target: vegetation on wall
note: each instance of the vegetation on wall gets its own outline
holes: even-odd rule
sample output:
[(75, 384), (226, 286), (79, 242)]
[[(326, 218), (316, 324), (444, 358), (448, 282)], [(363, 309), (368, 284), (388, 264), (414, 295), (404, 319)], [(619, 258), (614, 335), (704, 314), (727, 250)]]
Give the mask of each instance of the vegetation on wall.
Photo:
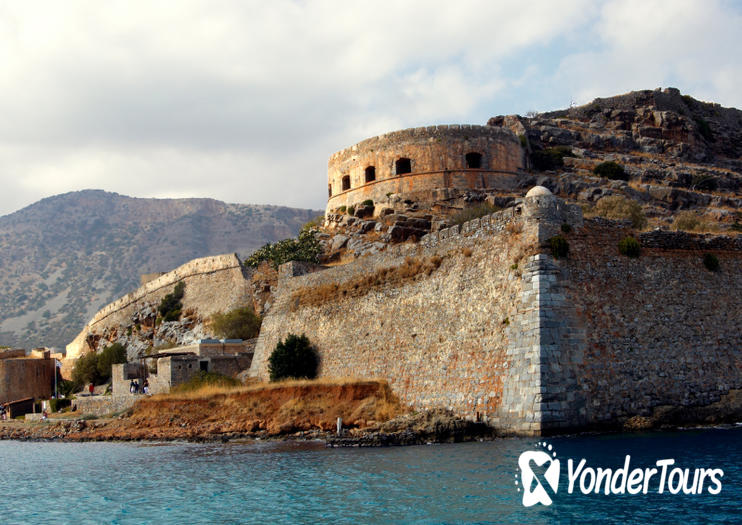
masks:
[(276, 381), (289, 378), (302, 379), (312, 379), (316, 377), (319, 360), (317, 353), (305, 335), (298, 336), (294, 334), (289, 334), (284, 341), (279, 341), (269, 358), (269, 365), (270, 381)]
[(314, 230), (303, 230), (297, 238), (287, 239), (274, 243), (270, 243), (265, 245), (256, 251), (243, 262), (250, 267), (256, 268), (264, 261), (269, 261), (275, 269), (282, 264), (291, 261), (302, 261), (316, 263), (321, 252), (321, 247), (314, 234)]
[(219, 312), (212, 315), (210, 319), (210, 325), (213, 333), (219, 337), (227, 339), (241, 339), (245, 340), (257, 337), (259, 333), (262, 320), (250, 306), (245, 306), (236, 308), (225, 313)]
[(177, 321), (179, 320), (181, 315), (183, 306), (181, 301), (184, 295), (185, 285), (182, 281), (175, 285), (174, 291), (164, 296), (158, 308), (159, 313), (164, 322)]
[(173, 393), (180, 393), (197, 391), (207, 387), (228, 388), (233, 388), (243, 385), (238, 379), (214, 372), (201, 371), (193, 376), (187, 381), (176, 386), (170, 391)]
[(564, 166), (563, 157), (573, 156), (571, 148), (563, 146), (559, 146), (557, 147), (547, 148), (543, 150), (537, 150), (532, 152), (530, 157), (533, 168), (539, 171), (555, 170)]
[(706, 268), (710, 271), (715, 272), (719, 270), (720, 266), (719, 260), (716, 255), (709, 253), (705, 253), (703, 259), (703, 263)]
[(639, 257), (641, 251), (641, 247), (639, 241), (632, 237), (628, 236), (619, 241), (618, 246), (619, 253), (628, 257), (635, 258)]
[(567, 241), (562, 235), (557, 235), (550, 238), (549, 243), (552, 253), (552, 254), (555, 259), (564, 258), (568, 256), (569, 246)]

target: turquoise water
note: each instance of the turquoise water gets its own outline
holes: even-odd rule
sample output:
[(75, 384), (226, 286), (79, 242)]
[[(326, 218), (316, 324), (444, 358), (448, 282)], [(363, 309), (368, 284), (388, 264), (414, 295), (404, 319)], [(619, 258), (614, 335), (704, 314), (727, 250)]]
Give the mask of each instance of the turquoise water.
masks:
[[(0, 442), (0, 523), (269, 523), (274, 522), (329, 523), (457, 523), (464, 522), (509, 523), (675, 523), (742, 523), (742, 429), (718, 429), (714, 430), (646, 434), (567, 437), (547, 439), (562, 462), (560, 484), (551, 506), (523, 507), (514, 482), (519, 454), (535, 445), (536, 439), (503, 439), (492, 442), (375, 449), (325, 449), (322, 443), (181, 444), (145, 445), (137, 444)], [(632, 466), (649, 467), (662, 458), (674, 458), (680, 467), (723, 468), (722, 491), (717, 495), (656, 494), (623, 495), (567, 494), (566, 458), (585, 459), (590, 466), (622, 467), (626, 453), (631, 455)]]

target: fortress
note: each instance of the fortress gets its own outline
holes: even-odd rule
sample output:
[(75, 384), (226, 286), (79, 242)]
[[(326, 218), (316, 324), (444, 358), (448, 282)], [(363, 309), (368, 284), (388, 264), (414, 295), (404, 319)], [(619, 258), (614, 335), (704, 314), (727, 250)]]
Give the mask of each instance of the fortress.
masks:
[[(735, 421), (742, 417), (742, 259), (742, 237), (653, 230), (637, 233), (626, 222), (584, 218), (580, 207), (559, 198), (538, 185), (500, 211), (442, 229), (430, 228), (430, 218), (417, 218), (429, 231), (419, 242), (387, 243), (374, 253), (331, 267), (290, 261), (279, 268), (277, 282), (260, 285), (260, 292), (270, 296), (248, 375), (267, 381), (269, 354), (288, 333), (307, 334), (320, 355), (320, 377), (384, 378), (403, 402), (416, 409), (448, 408), (459, 416), (488, 422), (504, 434), (539, 435), (571, 430), (653, 426), (658, 424)], [(373, 200), (377, 227), (384, 228), (384, 212), (402, 223), (405, 203), (427, 204), (471, 191), (516, 194), (532, 184), (521, 139), (507, 127), (459, 125), (408, 129), (370, 138), (329, 157), (327, 214), (343, 215), (343, 228), (359, 221), (341, 212)], [(120, 337), (145, 305), (150, 308), (179, 281), (186, 282), (185, 306), (206, 314), (255, 300), (254, 274), (230, 255), (196, 261), (157, 278), (99, 312), (67, 350), (72, 357), (97, 346), (101, 337)], [(618, 243), (629, 235), (640, 241), (641, 253), (636, 259), (619, 254)], [(564, 238), (569, 254), (557, 257), (551, 245), (556, 235)], [(719, 271), (707, 270), (702, 259), (711, 253), (719, 260)], [(379, 206), (395, 194), (399, 209), (385, 211)]]
[(524, 168), (524, 152), (518, 139), (510, 130), (489, 126), (463, 125), (442, 125), (396, 131), (368, 139), (332, 155), (328, 163), (328, 201), (326, 210), (328, 214), (342, 207), (356, 206), (369, 199), (377, 203), (385, 201), (390, 194), (398, 194), (417, 202), (428, 202), (445, 196), (447, 189), (501, 189), (510, 188)]

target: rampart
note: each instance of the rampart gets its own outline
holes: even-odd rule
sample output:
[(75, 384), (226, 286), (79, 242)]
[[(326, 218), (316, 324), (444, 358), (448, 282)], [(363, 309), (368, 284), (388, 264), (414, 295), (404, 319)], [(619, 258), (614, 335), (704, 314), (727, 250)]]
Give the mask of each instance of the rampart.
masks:
[(54, 382), (55, 360), (47, 358), (21, 357), (11, 357), (0, 359), (0, 404), (25, 398), (47, 399), (51, 396)]
[(252, 295), (249, 285), (248, 275), (235, 254), (227, 254), (202, 258), (193, 260), (141, 286), (136, 290), (114, 301), (97, 312), (71, 344), (67, 345), (67, 363), (74, 361), (81, 353), (89, 350), (88, 340), (89, 336), (101, 335), (106, 328), (119, 328), (131, 325), (131, 318), (135, 312), (148, 307), (156, 307), (165, 295), (171, 292), (177, 283), (182, 282), (186, 283), (183, 301), (184, 311), (192, 310), (204, 318), (216, 312), (251, 303)]
[[(294, 270), (281, 272), (274, 305), (264, 320), (250, 374), (265, 379), (268, 373), (267, 358), (277, 342), (289, 333), (306, 333), (319, 351), (321, 377), (375, 377), (387, 379), (404, 402), (417, 409), (444, 407), (468, 418), (482, 417), (504, 433), (545, 434), (573, 429), (620, 426), (633, 416), (652, 416), (667, 410), (688, 421), (727, 420), (742, 412), (737, 390), (742, 388), (742, 306), (737, 295), (742, 286), (742, 243), (737, 239), (651, 231), (640, 236), (645, 251), (635, 260), (618, 254), (617, 241), (630, 232), (618, 223), (596, 220), (583, 222), (579, 210), (538, 191), (516, 207), (424, 237), (419, 245), (400, 245), (382, 255), (363, 258), (348, 264), (298, 276)], [(553, 259), (547, 241), (560, 232), (569, 242), (568, 259)], [(706, 251), (716, 254), (722, 264), (719, 273), (705, 269), (701, 258)], [(563, 222), (572, 225), (572, 233), (561, 233)], [(414, 264), (423, 269), (410, 278)]]
[(524, 154), (518, 138), (509, 130), (488, 126), (464, 125), (442, 125), (401, 130), (368, 139), (332, 155), (328, 163), (328, 214), (340, 207), (359, 204), (369, 199), (378, 204), (386, 201), (390, 194), (399, 194), (403, 197), (419, 201), (435, 200), (438, 190), (453, 189), (513, 189), (517, 182), (517, 175), (524, 166)]

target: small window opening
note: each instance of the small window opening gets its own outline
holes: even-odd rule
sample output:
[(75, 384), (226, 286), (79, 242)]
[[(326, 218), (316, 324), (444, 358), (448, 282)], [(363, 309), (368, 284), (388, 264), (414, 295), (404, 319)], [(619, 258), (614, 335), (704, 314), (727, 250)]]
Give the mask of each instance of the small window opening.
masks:
[(342, 177), (342, 191), (345, 191), (350, 189), (350, 177), (351, 176), (347, 175)]
[(200, 367), (200, 371), (208, 372), (208, 361), (200, 361), (199, 363)]
[(332, 186), (330, 185), (328, 185), (328, 197), (332, 197)]
[(482, 154), (475, 152), (470, 152), (465, 155), (466, 163), (468, 169), (480, 169), (482, 166)]
[(365, 170), (365, 182), (367, 183), (375, 181), (376, 178), (375, 173), (375, 167), (373, 166), (367, 166)]
[(408, 158), (399, 158), (395, 163), (395, 174), (399, 175), (409, 173), (411, 173), (411, 160)]

